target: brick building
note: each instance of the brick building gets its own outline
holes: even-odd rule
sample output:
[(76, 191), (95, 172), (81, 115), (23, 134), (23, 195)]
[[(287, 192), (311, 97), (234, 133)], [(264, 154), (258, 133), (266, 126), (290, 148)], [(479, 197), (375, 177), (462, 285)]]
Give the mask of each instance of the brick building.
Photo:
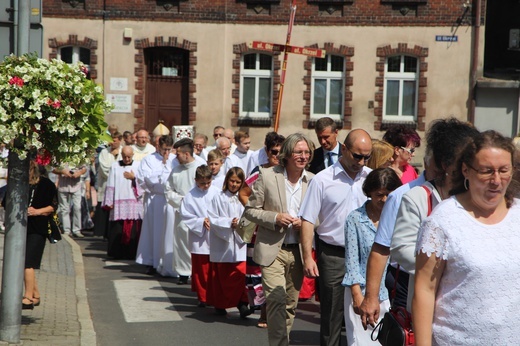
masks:
[[(335, 118), (343, 129), (341, 138), (352, 128), (363, 127), (379, 139), (388, 125), (398, 121), (424, 132), (431, 120), (449, 115), (472, 121), (481, 128), (496, 128), (509, 135), (518, 132), (520, 50), (518, 36), (520, 9), (519, 1), (449, 0), (298, 0), (291, 45), (326, 49), (327, 55), (322, 59), (293, 54), (289, 56), (279, 131), (286, 135), (295, 131), (311, 133), (315, 119), (326, 115)], [(254, 145), (260, 145), (266, 132), (272, 129), (272, 118), (277, 106), (283, 54), (252, 49), (249, 44), (253, 41), (285, 43), (291, 0), (43, 0), (44, 56), (70, 61), (81, 60), (90, 66), (92, 77), (104, 85), (106, 94), (117, 103), (117, 109), (106, 119), (124, 130), (142, 127), (153, 128), (161, 119), (169, 126), (176, 124), (192, 124), (201, 132), (210, 134), (214, 125), (246, 129), (252, 134)]]

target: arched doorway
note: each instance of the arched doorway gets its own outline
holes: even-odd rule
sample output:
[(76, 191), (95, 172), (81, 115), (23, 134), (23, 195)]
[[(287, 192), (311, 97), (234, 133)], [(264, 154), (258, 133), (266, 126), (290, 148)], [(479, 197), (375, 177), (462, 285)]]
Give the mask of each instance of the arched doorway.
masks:
[(145, 127), (151, 130), (162, 120), (169, 129), (175, 125), (185, 125), (189, 124), (189, 110), (188, 106), (189, 94), (189, 51), (180, 48), (172, 47), (152, 47), (144, 49), (145, 63), (146, 67), (145, 71)]

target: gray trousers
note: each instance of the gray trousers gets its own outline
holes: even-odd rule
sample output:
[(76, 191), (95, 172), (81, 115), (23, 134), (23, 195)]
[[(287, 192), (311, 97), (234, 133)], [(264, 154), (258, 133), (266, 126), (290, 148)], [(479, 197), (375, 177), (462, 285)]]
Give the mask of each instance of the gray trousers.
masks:
[(341, 332), (344, 315), (344, 289), (342, 282), (345, 272), (345, 251), (344, 247), (330, 245), (320, 240), (319, 239), (317, 249), (317, 262), (319, 273), (319, 292), (321, 312), (320, 335), (320, 342), (321, 346), (336, 346), (341, 345)]
[[(58, 192), (58, 199), (59, 203), (58, 208), (58, 215), (59, 215), (64, 233), (70, 234), (70, 232), (75, 233), (80, 232), (81, 228), (81, 200), (82, 192), (80, 188), (78, 191), (72, 193), (68, 192)], [(71, 207), (71, 201), (72, 203), (72, 226), (71, 223), (70, 211)]]

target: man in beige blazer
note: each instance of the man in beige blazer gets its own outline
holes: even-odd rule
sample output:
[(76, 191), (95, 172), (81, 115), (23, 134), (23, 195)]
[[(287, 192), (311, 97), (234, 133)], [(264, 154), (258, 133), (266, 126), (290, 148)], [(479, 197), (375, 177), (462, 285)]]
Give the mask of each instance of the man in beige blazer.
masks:
[(299, 244), (299, 233), (301, 226), (301, 221), (297, 216), (298, 212), (309, 182), (313, 174), (304, 170), (312, 158), (314, 145), (305, 135), (297, 133), (288, 136), (282, 145), (279, 157), (280, 165), (269, 168), (261, 168), (259, 176), (252, 189), (252, 194), (246, 206), (244, 214), (248, 220), (258, 225), (253, 260), (261, 266), (262, 272), (262, 283), (267, 302), (267, 317), (269, 345), (289, 345), (289, 334), (293, 324), (299, 293), (303, 278), (303, 269)]

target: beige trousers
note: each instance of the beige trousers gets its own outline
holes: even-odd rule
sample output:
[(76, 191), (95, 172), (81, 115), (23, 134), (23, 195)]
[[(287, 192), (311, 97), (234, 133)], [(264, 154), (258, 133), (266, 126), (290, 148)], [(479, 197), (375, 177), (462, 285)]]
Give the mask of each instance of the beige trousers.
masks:
[(298, 246), (291, 248), (287, 248), (283, 247), (278, 254), (274, 262), (269, 266), (262, 267), (262, 280), (263, 288), (267, 303), (266, 302), (269, 345), (276, 346), (289, 345), (289, 336), (293, 323), (298, 300), (299, 292), (301, 288), (303, 279), (303, 266), (301, 260), (300, 251)]

